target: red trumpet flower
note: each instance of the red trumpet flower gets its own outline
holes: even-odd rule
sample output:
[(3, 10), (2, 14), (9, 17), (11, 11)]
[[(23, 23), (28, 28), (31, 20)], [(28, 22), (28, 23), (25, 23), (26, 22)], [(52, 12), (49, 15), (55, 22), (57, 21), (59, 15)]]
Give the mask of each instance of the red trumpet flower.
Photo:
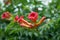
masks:
[(38, 13), (36, 12), (31, 12), (28, 16), (28, 18), (34, 22), (36, 22), (36, 21), (38, 18)]
[(21, 17), (17, 20), (19, 22), (17, 23), (22, 23), (23, 21), (24, 16), (19, 16)]
[(28, 25), (30, 25), (32, 24), (27, 21), (23, 19), (25, 18), (22, 16), (20, 16), (20, 18), (18, 20), (19, 23), (24, 23)]
[(23, 26), (28, 28), (32, 28), (33, 27), (24, 23), (19, 24), (23, 27)]
[(19, 16), (21, 17), (17, 20), (20, 25), (22, 26), (29, 27), (29, 28), (32, 27), (32, 24), (25, 20), (24, 21), (24, 17), (23, 16)]
[(9, 19), (11, 16), (12, 15), (8, 12), (4, 12), (1, 16), (2, 19)]
[(19, 16), (17, 15), (14, 20), (16, 23), (19, 18)]
[(42, 24), (46, 18), (47, 17), (43, 16), (38, 23), (37, 22), (35, 26), (38, 26)]

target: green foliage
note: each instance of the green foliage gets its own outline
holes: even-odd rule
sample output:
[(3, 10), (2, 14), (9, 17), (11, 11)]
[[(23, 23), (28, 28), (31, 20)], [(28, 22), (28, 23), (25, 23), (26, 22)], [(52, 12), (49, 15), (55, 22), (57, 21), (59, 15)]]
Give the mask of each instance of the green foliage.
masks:
[[(60, 40), (60, 0), (52, 0), (52, 1), (51, 4), (50, 2), (48, 6), (44, 5), (41, 1), (34, 0), (30, 0), (29, 2), (26, 0), (12, 0), (11, 4), (9, 5), (4, 5), (2, 8), (0, 5), (0, 40)], [(1, 14), (6, 11), (7, 11), (8, 11), (12, 13), (14, 15), (12, 16), (19, 15), (19, 16), (23, 15), (28, 22), (29, 20), (28, 21), (27, 16), (31, 11), (35, 11), (39, 13), (39, 18), (38, 21), (42, 16), (46, 16), (47, 18), (44, 23), (39, 26), (37, 27), (39, 28), (31, 29), (22, 27), (17, 23), (13, 21), (3, 20), (1, 18)], [(38, 10), (38, 8), (42, 8), (42, 10)], [(19, 9), (16, 11), (14, 10)], [(32, 7), (32, 8), (31, 9), (31, 7)], [(6, 9), (3, 9), (4, 8)]]

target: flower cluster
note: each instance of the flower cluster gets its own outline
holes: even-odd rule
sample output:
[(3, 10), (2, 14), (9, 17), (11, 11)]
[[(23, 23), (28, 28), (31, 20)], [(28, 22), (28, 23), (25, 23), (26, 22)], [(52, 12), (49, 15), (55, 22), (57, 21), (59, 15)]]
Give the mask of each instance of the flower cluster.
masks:
[(21, 26), (29, 27), (29, 29), (32, 25), (32, 24), (25, 20), (24, 21), (24, 16), (20, 16), (20, 17), (17, 15), (14, 20), (16, 21), (14, 22), (18, 22)]
[(22, 26), (24, 26), (28, 28), (34, 28), (40, 25), (46, 18), (47, 17), (42, 17), (40, 21), (37, 23), (36, 22), (38, 18), (38, 13), (36, 12), (31, 12), (30, 14), (29, 12), (28, 19), (29, 19), (34, 23), (27, 22), (29, 21), (24, 20), (24, 16), (20, 16), (19, 18), (18, 14), (15, 18), (16, 23), (17, 22)]
[[(43, 16), (37, 24), (36, 22), (38, 18), (38, 13), (36, 12), (31, 12), (30, 14), (29, 12), (28, 19), (29, 19), (33, 22), (31, 23), (29, 22), (24, 19), (24, 16), (20, 16), (20, 17), (17, 15), (15, 16), (14, 21), (15, 22), (19, 23), (20, 26), (23, 26), (29, 28), (34, 28), (40, 25), (40, 24), (47, 18)], [(11, 16), (12, 15), (8, 12), (4, 12), (1, 16), (2, 19), (9, 19)]]

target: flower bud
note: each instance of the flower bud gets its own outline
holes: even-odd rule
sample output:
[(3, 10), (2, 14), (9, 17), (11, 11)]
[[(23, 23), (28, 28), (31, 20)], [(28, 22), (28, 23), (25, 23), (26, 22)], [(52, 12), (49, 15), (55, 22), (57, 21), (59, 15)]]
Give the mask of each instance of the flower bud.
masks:
[(46, 18), (44, 15), (36, 25), (37, 26), (38, 26), (43, 23), (43, 22)]

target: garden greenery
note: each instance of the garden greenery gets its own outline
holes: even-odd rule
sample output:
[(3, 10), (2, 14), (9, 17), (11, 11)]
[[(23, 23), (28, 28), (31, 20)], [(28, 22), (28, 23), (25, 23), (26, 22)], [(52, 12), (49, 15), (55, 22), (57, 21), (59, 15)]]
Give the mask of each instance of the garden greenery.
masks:
[(41, 2), (43, 1), (38, 0), (40, 1), (36, 0), (28, 0), (30, 1), (24, 0), (5, 0), (7, 1), (3, 0), (4, 1), (4, 5), (2, 6), (1, 2), (0, 5), (0, 40), (60, 40), (60, 0), (51, 0), (53, 1), (47, 4), (49, 5), (45, 5)]

